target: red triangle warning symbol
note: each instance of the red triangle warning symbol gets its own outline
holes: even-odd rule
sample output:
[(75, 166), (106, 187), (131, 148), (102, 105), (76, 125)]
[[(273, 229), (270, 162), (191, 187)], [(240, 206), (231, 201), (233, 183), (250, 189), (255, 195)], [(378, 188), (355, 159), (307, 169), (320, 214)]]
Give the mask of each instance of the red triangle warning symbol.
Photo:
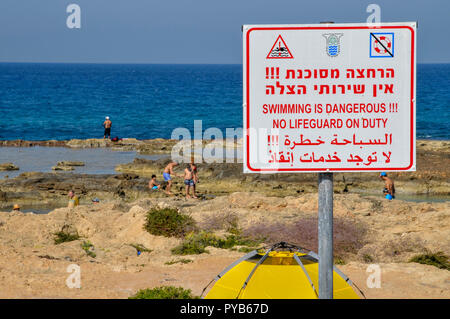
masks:
[(274, 59), (293, 58), (293, 56), (286, 44), (281, 35), (279, 35), (271, 49), (268, 54), (266, 58), (269, 59)]

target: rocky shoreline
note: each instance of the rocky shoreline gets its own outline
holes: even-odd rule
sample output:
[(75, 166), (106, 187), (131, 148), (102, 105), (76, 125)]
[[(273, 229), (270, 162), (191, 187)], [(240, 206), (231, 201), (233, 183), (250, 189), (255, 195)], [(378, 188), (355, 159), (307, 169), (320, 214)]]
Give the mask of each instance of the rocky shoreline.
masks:
[[(33, 172), (23, 173), (15, 178), (0, 179), (0, 207), (9, 207), (16, 203), (24, 204), (43, 203), (61, 205), (66, 202), (66, 195), (70, 189), (74, 189), (84, 202), (88, 202), (95, 197), (108, 201), (118, 199), (129, 201), (150, 197), (164, 197), (163, 192), (149, 192), (146, 186), (152, 174), (156, 175), (158, 180), (162, 183), (162, 172), (169, 159), (150, 160), (139, 158), (138, 154), (133, 162), (121, 164), (116, 167), (117, 174), (105, 175), (67, 173), (56, 171), (51, 173)], [(305, 193), (315, 193), (317, 189), (317, 174), (242, 174), (242, 163), (198, 163), (200, 180), (198, 187), (199, 195), (206, 199), (242, 191), (255, 191), (275, 197), (294, 196)], [(394, 179), (398, 195), (410, 195), (450, 197), (450, 142), (420, 140), (417, 144), (417, 172), (394, 172), (389, 175)], [(334, 173), (334, 193), (348, 194), (379, 195), (383, 186), (376, 173)], [(119, 150), (152, 151), (167, 154), (175, 141), (171, 140), (160, 140), (140, 141), (133, 139), (128, 139), (117, 144), (101, 139), (93, 140), (73, 140), (64, 142), (65, 147), (87, 148), (96, 147), (109, 147)], [(182, 178), (174, 178), (174, 189), (177, 196), (182, 197), (184, 186)], [(3, 142), (3, 146), (23, 145), (14, 141)], [(72, 169), (72, 166), (62, 165), (60, 167)], [(183, 167), (177, 169), (181, 174)], [(240, 141), (234, 145), (239, 146)]]
[(170, 154), (171, 147), (179, 141), (175, 140), (157, 138), (157, 139), (140, 140), (133, 138), (124, 138), (116, 142), (114, 142), (108, 139), (97, 139), (93, 138), (91, 139), (82, 139), (60, 140), (37, 141), (17, 140), (0, 140), (0, 147), (34, 147), (38, 146), (43, 147), (64, 147), (76, 149), (85, 148), (110, 148), (116, 150), (127, 151), (134, 150), (141, 154)]

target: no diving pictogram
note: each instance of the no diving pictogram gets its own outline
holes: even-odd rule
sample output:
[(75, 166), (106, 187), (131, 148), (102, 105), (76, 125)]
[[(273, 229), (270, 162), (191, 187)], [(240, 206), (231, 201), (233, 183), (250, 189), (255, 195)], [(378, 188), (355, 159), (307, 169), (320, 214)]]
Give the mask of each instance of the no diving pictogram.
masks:
[(266, 58), (269, 59), (284, 59), (286, 58), (290, 59), (294, 57), (293, 56), (281, 35), (279, 35), (269, 52)]

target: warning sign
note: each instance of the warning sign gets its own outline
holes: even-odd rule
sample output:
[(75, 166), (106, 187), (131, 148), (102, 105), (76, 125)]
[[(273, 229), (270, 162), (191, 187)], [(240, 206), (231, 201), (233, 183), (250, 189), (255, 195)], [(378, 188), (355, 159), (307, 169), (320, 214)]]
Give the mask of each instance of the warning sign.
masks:
[(293, 58), (293, 57), (289, 49), (283, 39), (281, 35), (279, 35), (268, 54), (266, 58), (269, 59), (289, 59)]
[(266, 173), (277, 172), (369, 171), (415, 171), (415, 107), (416, 59), (415, 55), (416, 22), (403, 23), (384, 23), (380, 25), (355, 24), (244, 26), (244, 172)]

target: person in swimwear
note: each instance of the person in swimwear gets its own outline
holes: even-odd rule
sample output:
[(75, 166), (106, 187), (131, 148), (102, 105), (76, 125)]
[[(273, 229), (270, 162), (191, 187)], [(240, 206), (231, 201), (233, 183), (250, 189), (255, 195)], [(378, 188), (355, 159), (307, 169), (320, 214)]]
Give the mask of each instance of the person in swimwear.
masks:
[(104, 139), (108, 138), (106, 137), (110, 138), (111, 132), (112, 121), (110, 120), (109, 116), (106, 116), (105, 120), (103, 124), (104, 130)]
[[(191, 164), (188, 164), (184, 171), (184, 181), (186, 193), (186, 199), (191, 198), (190, 194), (190, 190), (191, 186), (193, 188), (195, 184), (194, 181), (194, 173)], [(197, 198), (194, 191), (193, 197), (192, 195), (193, 198)]]
[(165, 193), (169, 195), (173, 195), (174, 194), (170, 191), (171, 189), (172, 183), (172, 179), (171, 175), (175, 176), (179, 176), (174, 173), (174, 167), (178, 166), (179, 164), (176, 162), (170, 162), (165, 168), (163, 172), (163, 177), (165, 182), (166, 181), (168, 183), (166, 187)]
[(193, 163), (190, 163), (193, 175), (193, 179), (194, 183), (193, 188), (193, 192), (194, 198), (198, 198), (196, 196), (196, 185), (199, 181), (198, 174), (197, 166)]
[[(384, 195), (385, 195), (389, 197), (388, 199), (390, 200), (395, 198), (395, 188), (393, 180), (387, 176), (388, 175), (384, 172), (382, 172), (381, 174), (380, 172), (380, 177), (385, 183), (385, 187), (383, 191)], [(387, 195), (391, 195), (389, 196)]]
[(150, 181), (148, 187), (149, 185), (149, 189), (153, 190), (157, 190), (160, 189), (160, 185), (161, 184), (157, 183), (156, 179), (156, 175), (152, 175), (152, 179)]
[(79, 198), (76, 196), (74, 191), (72, 190), (71, 190), (68, 195), (69, 199), (68, 207), (71, 208), (73, 208), (79, 205)]

